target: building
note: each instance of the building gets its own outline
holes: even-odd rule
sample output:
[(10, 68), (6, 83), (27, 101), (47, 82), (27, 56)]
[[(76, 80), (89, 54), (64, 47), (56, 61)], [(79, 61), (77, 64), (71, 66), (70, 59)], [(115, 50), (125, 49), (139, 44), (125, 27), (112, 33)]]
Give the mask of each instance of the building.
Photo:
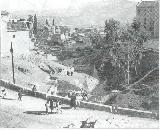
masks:
[(157, 1), (142, 1), (138, 3), (136, 7), (136, 16), (140, 23), (142, 28), (144, 28), (151, 33), (152, 38), (158, 38), (159, 36), (159, 2)]
[[(10, 14), (4, 15), (4, 13), (2, 14), (4, 16), (0, 18), (2, 18), (1, 21), (1, 55), (4, 56), (10, 55), (11, 41), (12, 43), (12, 44), (15, 56), (16, 55), (22, 54), (26, 54), (30, 53), (30, 51), (34, 48), (34, 44), (29, 37), (29, 31), (28, 29), (24, 31), (23, 30), (22, 32), (23, 28), (20, 28), (20, 30), (17, 30), (16, 31), (14, 27), (16, 27), (16, 29), (17, 29), (17, 25), (19, 27), (21, 27), (22, 20), (18, 22), (21, 24), (17, 24), (17, 23), (19, 19), (10, 19)], [(13, 27), (11, 24), (11, 30), (8, 30), (9, 26), (8, 25), (9, 22), (14, 23), (14, 25)], [(26, 27), (27, 28), (25, 23), (24, 27)], [(23, 22), (27, 22), (25, 21), (23, 21)]]
[(7, 23), (7, 30), (10, 31), (23, 31), (30, 30), (30, 28), (31, 22), (30, 24), (27, 20), (23, 19), (9, 19), (9, 21)]

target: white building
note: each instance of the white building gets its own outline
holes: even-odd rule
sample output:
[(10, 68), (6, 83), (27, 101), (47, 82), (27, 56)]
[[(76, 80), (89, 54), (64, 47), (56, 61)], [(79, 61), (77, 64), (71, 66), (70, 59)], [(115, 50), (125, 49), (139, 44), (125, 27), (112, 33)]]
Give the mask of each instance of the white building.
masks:
[(3, 16), (1, 20), (1, 54), (2, 56), (9, 55), (10, 55), (11, 41), (12, 43), (14, 54), (18, 55), (21, 54), (26, 54), (30, 52), (30, 49), (31, 51), (34, 47), (34, 44), (29, 37), (29, 30), (23, 31), (16, 31), (8, 32), (7, 29), (7, 23), (9, 20), (9, 16)]

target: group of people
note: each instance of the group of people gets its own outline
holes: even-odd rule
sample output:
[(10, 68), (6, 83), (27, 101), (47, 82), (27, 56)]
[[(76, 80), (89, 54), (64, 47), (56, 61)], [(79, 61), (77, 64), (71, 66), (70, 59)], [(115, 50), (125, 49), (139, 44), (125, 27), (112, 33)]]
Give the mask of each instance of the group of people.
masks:
[[(3, 99), (7, 96), (7, 92), (5, 88), (1, 90), (1, 95)], [(22, 101), (22, 96), (23, 90), (21, 89), (19, 89), (18, 94), (18, 100), (21, 101)]]
[(49, 107), (51, 111), (52, 114), (53, 110), (55, 110), (55, 113), (62, 113), (61, 106), (61, 102), (55, 99), (53, 99), (49, 98), (45, 104), (46, 112), (46, 114), (49, 114)]
[(86, 91), (82, 90), (79, 92), (74, 91), (70, 91), (68, 92), (68, 96), (71, 100), (70, 101), (70, 107), (76, 109), (77, 106), (80, 106), (80, 101), (85, 100), (89, 99), (88, 98), (88, 95)]
[(74, 67), (68, 67), (64, 69), (62, 69), (61, 73), (63, 73), (63, 75), (72, 76), (73, 76), (74, 72)]
[[(22, 101), (23, 91), (23, 89), (19, 89), (18, 94), (18, 100), (21, 101)], [(32, 92), (32, 96), (36, 96), (37, 88), (37, 86), (35, 85), (33, 85)]]
[(73, 76), (74, 68), (72, 67), (70, 67), (68, 71), (67, 69), (67, 76)]

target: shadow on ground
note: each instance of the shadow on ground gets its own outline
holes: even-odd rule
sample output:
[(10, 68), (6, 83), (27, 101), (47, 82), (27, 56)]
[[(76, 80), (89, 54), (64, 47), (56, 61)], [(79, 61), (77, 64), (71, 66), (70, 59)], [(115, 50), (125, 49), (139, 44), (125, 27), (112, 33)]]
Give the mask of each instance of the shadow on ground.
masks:
[[(6, 98), (0, 98), (0, 99), (7, 100), (16, 100), (18, 99)], [(0, 95), (0, 97), (1, 97), (1, 96)]]
[[(46, 115), (46, 111), (24, 111), (26, 112), (22, 112), (28, 114), (41, 115)], [(70, 109), (72, 108), (66, 106), (61, 108), (62, 110), (65, 109)], [(53, 113), (49, 112), (47, 113), (50, 114), (56, 114), (58, 112), (51, 112)]]
[[(46, 111), (25, 111), (27, 112), (22, 112), (28, 114), (41, 115), (45, 115), (46, 113)], [(48, 112), (48, 114), (51, 114), (51, 112)]]

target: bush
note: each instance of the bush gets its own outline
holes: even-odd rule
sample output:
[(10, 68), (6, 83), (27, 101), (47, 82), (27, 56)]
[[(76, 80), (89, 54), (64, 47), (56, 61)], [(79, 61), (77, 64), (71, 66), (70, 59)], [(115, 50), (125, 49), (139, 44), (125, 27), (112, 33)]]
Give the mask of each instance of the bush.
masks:
[(141, 107), (143, 107), (145, 109), (150, 110), (150, 106), (148, 102), (144, 101), (141, 105)]
[(63, 51), (56, 57), (60, 60), (63, 61), (64, 60), (73, 58), (73, 54), (72, 51)]

